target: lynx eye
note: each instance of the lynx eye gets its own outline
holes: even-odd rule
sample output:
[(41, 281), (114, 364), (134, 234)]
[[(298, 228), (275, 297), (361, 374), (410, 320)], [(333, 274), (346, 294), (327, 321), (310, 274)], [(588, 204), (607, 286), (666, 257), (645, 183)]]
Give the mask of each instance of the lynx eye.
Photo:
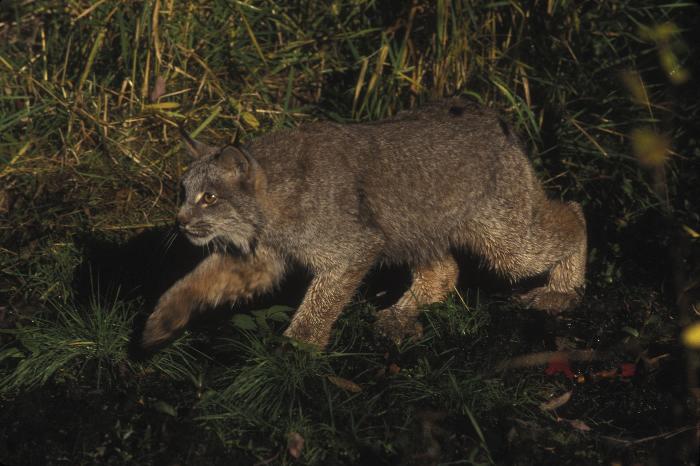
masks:
[(215, 194), (206, 192), (208, 193), (204, 193), (201, 199), (204, 204), (209, 205), (215, 204), (217, 200), (217, 196)]

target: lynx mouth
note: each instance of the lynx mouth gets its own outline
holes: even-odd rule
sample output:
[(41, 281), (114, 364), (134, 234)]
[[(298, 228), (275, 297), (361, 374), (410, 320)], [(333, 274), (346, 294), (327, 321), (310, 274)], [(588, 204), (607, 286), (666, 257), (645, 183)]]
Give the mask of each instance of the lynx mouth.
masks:
[(202, 235), (198, 236), (187, 234), (186, 236), (191, 243), (196, 246), (205, 246), (211, 242), (213, 238), (213, 236), (206, 234), (208, 235)]
[(181, 231), (190, 242), (195, 245), (199, 246), (203, 246), (210, 242), (213, 238), (213, 235), (209, 232), (205, 230), (192, 230), (183, 228)]
[(185, 233), (189, 238), (202, 238), (206, 237), (210, 235), (210, 233), (203, 231), (196, 231), (186, 230)]
[(233, 243), (225, 237), (219, 236), (213, 234), (198, 232), (194, 232), (194, 234), (186, 233), (187, 239), (194, 245), (200, 247), (207, 247), (211, 251), (228, 254), (228, 255), (237, 256), (243, 255), (250, 251), (254, 250), (254, 245), (247, 245), (243, 247), (240, 245)]

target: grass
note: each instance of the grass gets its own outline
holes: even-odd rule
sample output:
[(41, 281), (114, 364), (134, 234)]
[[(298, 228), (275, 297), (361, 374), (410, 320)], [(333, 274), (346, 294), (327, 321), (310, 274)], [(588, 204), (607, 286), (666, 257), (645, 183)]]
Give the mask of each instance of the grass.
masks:
[[(475, 368), (460, 361), (458, 348), (439, 348), (430, 344), (439, 331), (446, 333), (454, 326), (454, 317), (437, 308), (424, 342), (404, 345), (394, 357), (375, 352), (353, 352), (364, 348), (344, 347), (344, 352), (312, 353), (294, 350), (280, 350), (279, 346), (267, 344), (256, 335), (244, 331), (216, 346), (220, 351), (236, 353), (238, 361), (228, 364), (215, 379), (214, 387), (222, 387), (203, 399), (198, 408), (201, 412), (198, 419), (210, 423), (225, 444), (244, 450), (249, 449), (261, 459), (272, 457), (286, 441), (289, 432), (299, 432), (306, 440), (304, 460), (312, 463), (378, 461), (383, 457), (397, 457), (400, 453), (396, 441), (409, 448), (412, 437), (421, 435), (415, 430), (414, 421), (425, 417), (427, 426), (446, 416), (441, 410), (448, 410), (475, 429), (475, 442), (468, 448), (475, 455), (488, 459), (489, 453), (473, 411), (480, 415), (504, 403), (511, 407), (526, 403), (526, 393), (515, 394), (498, 381), (484, 378)], [(264, 450), (256, 440), (262, 435), (276, 439), (272, 449)], [(485, 322), (483, 309), (463, 312), (465, 322), (477, 314)], [(397, 362), (407, 358), (413, 360), (407, 367), (400, 367)], [(352, 314), (368, 314), (370, 309), (355, 309)], [(343, 340), (348, 323), (344, 320), (340, 336)], [(374, 339), (370, 334), (364, 336), (366, 340)], [(430, 438), (418, 440), (434, 441)]]
[[(700, 211), (698, 174), (698, 57), (691, 45), (699, 11), (691, 2), (624, 1), (587, 3), (564, 1), (506, 2), (357, 0), (284, 2), (53, 1), (3, 2), (0, 21), (0, 461), (10, 464), (229, 464), (531, 464), (690, 463), (696, 446), (689, 440), (697, 413), (697, 355), (676, 342), (680, 326), (691, 322), (698, 295)], [(393, 291), (378, 275), (338, 323), (330, 353), (318, 354), (292, 346), (280, 336), (295, 301), (281, 293), (228, 317), (201, 321), (172, 345), (146, 359), (132, 343), (158, 295), (201, 256), (169, 231), (178, 200), (178, 182), (185, 167), (176, 133), (179, 123), (204, 140), (235, 141), (320, 118), (347, 121), (378, 119), (455, 92), (499, 108), (515, 124), (550, 194), (584, 204), (590, 239), (588, 287), (585, 303), (559, 321), (525, 311), (507, 299), (509, 294), (469, 275), (457, 296), (423, 313), (424, 338), (393, 348), (373, 335), (371, 325), (377, 291)], [(593, 349), (594, 359), (570, 361), (575, 378), (545, 371), (548, 360), (502, 369), (522, 355)], [(540, 404), (571, 391), (570, 401), (552, 411)], [(298, 297), (303, 287), (303, 273), (286, 285), (286, 293)], [(635, 376), (609, 375), (624, 364), (634, 364)]]
[(70, 305), (58, 307), (55, 311), (56, 319), (36, 316), (31, 324), (8, 331), (10, 335), (16, 336), (18, 345), (10, 348), (4, 352), (3, 357), (17, 359), (18, 363), (11, 374), (3, 380), (0, 390), (7, 392), (37, 387), (43, 385), (58, 372), (67, 372), (69, 376), (79, 376), (85, 366), (95, 364), (96, 386), (99, 390), (104, 384), (103, 370), (116, 367), (119, 362), (126, 359), (126, 346), (128, 339), (130, 317), (127, 307), (116, 301), (112, 309), (104, 309), (99, 306), (92, 306), (83, 312)]

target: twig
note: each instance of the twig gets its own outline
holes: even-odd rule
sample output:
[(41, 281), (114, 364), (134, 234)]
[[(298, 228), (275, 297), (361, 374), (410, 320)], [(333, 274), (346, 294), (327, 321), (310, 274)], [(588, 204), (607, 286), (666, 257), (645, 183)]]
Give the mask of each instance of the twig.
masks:
[(698, 426), (694, 425), (688, 425), (690, 426), (685, 426), (673, 431), (655, 435), (633, 440), (622, 439), (608, 436), (601, 436), (603, 439), (614, 442), (623, 444), (627, 446), (635, 445), (643, 443), (660, 439), (664, 439), (665, 440), (686, 432), (698, 428)]

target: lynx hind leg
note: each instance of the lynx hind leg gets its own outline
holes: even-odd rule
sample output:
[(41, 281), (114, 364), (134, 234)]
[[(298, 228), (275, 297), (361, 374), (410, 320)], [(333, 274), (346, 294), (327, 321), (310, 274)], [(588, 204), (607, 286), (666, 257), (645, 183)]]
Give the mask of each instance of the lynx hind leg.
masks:
[(412, 285), (394, 305), (377, 313), (376, 328), (378, 332), (388, 337), (398, 344), (405, 336), (420, 336), (422, 330), (417, 321), (418, 316), (423, 306), (444, 300), (456, 285), (459, 271), (456, 260), (450, 254), (443, 259), (414, 269), (412, 275)]
[(587, 256), (587, 244), (586, 225), (582, 210), (579, 204), (574, 202), (566, 203), (555, 201), (549, 201), (549, 208), (542, 216), (539, 223), (541, 240), (549, 243), (553, 248), (554, 257), (545, 257), (543, 262), (554, 262), (548, 269), (548, 277), (545, 286), (534, 289), (520, 297), (528, 306), (552, 313), (557, 313), (573, 306), (580, 300), (585, 286), (585, 272)]

